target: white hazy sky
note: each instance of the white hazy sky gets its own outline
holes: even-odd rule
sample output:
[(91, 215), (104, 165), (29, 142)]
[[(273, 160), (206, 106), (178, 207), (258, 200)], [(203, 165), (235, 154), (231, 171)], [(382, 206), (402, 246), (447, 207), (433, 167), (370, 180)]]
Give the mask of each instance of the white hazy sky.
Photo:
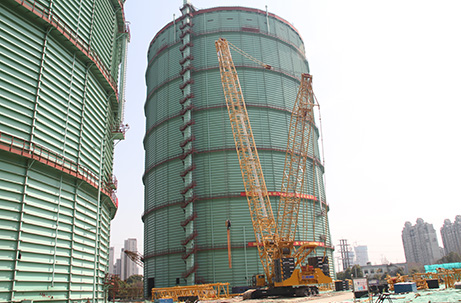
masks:
[[(461, 148), (459, 132), (461, 128), (461, 38), (461, 1), (389, 0), (385, 1), (331, 0), (283, 0), (227, 1), (193, 0), (192, 4), (199, 9), (221, 6), (246, 6), (269, 11), (291, 22), (299, 31), (306, 47), (306, 54), (314, 80), (314, 90), (321, 106), (325, 154), (327, 198), (331, 208), (329, 213), (330, 227), (334, 245), (339, 245), (339, 239), (348, 239), (350, 244), (368, 245), (370, 261), (380, 263), (385, 258), (391, 262), (405, 262), (401, 234), (405, 221), (415, 222), (418, 217), (433, 224), (442, 247), (439, 231), (444, 219), (454, 220), (455, 215), (461, 214), (459, 191), (461, 166)], [(126, 238), (133, 237), (138, 239), (139, 251), (143, 251), (143, 224), (141, 220), (144, 204), (144, 187), (141, 179), (144, 171), (144, 151), (142, 142), (145, 131), (144, 105), (146, 96), (145, 76), (148, 45), (157, 32), (173, 18), (173, 14), (180, 15), (181, 0), (127, 0), (125, 6), (126, 19), (131, 22), (131, 40), (128, 53), (127, 96), (125, 122), (131, 126), (126, 139), (116, 146), (115, 173), (119, 181), (119, 210), (112, 223), (111, 244), (118, 252)]]

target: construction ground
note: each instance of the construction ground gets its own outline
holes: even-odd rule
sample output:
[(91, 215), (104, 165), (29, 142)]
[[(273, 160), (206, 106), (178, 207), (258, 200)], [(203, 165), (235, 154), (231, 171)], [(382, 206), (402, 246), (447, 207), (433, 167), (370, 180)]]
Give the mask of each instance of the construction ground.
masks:
[[(181, 286), (166, 288), (152, 288), (152, 295), (156, 303), (171, 303), (183, 300), (195, 300), (200, 297), (199, 302), (218, 303), (235, 303), (245, 301), (249, 303), (275, 302), (280, 303), (315, 302), (319, 303), (336, 302), (407, 303), (412, 302), (417, 303), (428, 302), (461, 302), (461, 269), (454, 268), (450, 270), (439, 268), (436, 273), (415, 273), (412, 277), (404, 276), (388, 277), (387, 284), (372, 284), (376, 282), (362, 278), (358, 278), (353, 281), (335, 281), (335, 289), (352, 286), (356, 290), (333, 291), (329, 288), (325, 287), (315, 295), (307, 296), (303, 293), (294, 292), (296, 296), (279, 295), (275, 296), (268, 294), (262, 298), (244, 300), (244, 297), (249, 298), (253, 296), (257, 290), (250, 290), (240, 294), (229, 294), (229, 283), (220, 283), (189, 286)], [(365, 280), (366, 284), (362, 285)]]
[[(438, 289), (418, 290), (417, 292), (412, 292), (404, 294), (391, 294), (389, 299), (384, 299), (383, 303), (391, 302), (394, 303), (423, 303), (433, 302), (431, 303), (439, 302), (461, 302), (461, 289), (454, 289), (452, 288), (446, 289), (442, 287)], [(354, 295), (352, 291), (330, 292), (323, 292), (318, 296), (298, 298), (270, 298), (260, 299), (244, 300), (248, 303), (264, 303), (268, 302), (287, 303), (299, 303), (304, 302), (317, 303), (350, 302), (364, 303), (367, 302), (379, 302), (377, 296), (372, 297), (372, 301), (367, 297), (354, 300)], [(241, 296), (230, 299), (224, 299), (209, 301), (202, 301), (200, 302), (215, 303), (229, 303), (242, 302), (244, 301)]]
[(285, 298), (281, 297), (275, 298), (267, 298), (259, 299), (243, 300), (242, 296), (235, 297), (231, 299), (224, 299), (208, 301), (202, 301), (200, 302), (213, 303), (232, 303), (236, 302), (257, 303), (269, 302), (286, 303), (310, 302), (313, 303), (344, 302), (349, 302), (353, 301), (353, 293), (350, 291), (333, 292), (323, 292), (316, 296), (296, 298)]

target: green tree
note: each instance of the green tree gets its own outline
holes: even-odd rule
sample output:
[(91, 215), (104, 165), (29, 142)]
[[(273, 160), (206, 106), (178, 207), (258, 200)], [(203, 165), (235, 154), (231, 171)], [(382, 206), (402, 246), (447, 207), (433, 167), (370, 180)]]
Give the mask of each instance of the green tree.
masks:
[(438, 264), (449, 263), (461, 262), (461, 255), (455, 252), (450, 252), (449, 254), (443, 257), (437, 261)]
[(342, 280), (356, 278), (364, 277), (363, 272), (360, 266), (361, 265), (355, 265), (352, 267), (350, 267), (345, 270), (345, 271), (336, 273), (336, 276), (338, 280)]
[(143, 280), (143, 276), (141, 275), (133, 275), (131, 276), (125, 281), (130, 285), (138, 284), (140, 281), (142, 284)]
[(118, 292), (115, 296), (115, 298), (126, 299), (128, 296), (128, 286), (126, 282), (127, 281), (120, 280), (119, 283), (119, 287)]
[(351, 269), (351, 279), (353, 274), (354, 279), (355, 278), (357, 278), (364, 277), (363, 272), (360, 266), (361, 265), (354, 265)]
[(141, 275), (131, 275), (126, 281), (125, 289), (124, 290), (125, 298), (135, 299), (138, 298), (142, 298), (143, 292), (143, 276)]
[(112, 275), (108, 277), (106, 282), (108, 291), (109, 301), (116, 299), (123, 299), (121, 300), (127, 299), (131, 300), (136, 299), (141, 299), (143, 296), (143, 275), (133, 275), (129, 277), (126, 281), (121, 280), (118, 275)]

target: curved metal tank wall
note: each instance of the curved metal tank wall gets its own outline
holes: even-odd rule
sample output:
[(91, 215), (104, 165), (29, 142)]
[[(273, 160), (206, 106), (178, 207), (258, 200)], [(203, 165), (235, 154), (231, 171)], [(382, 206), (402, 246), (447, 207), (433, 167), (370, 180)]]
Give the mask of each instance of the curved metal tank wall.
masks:
[[(289, 122), (299, 83), (300, 74), (309, 70), (302, 39), (294, 27), (279, 17), (260, 10), (240, 7), (220, 7), (196, 11), (193, 6), (186, 4), (182, 9), (182, 17), (166, 25), (152, 40), (148, 53), (149, 64), (146, 72), (147, 96), (145, 105), (146, 129), (144, 144), (146, 153), (144, 181), (145, 187), (145, 212), (143, 216), (145, 231), (144, 268), (146, 296), (152, 287), (161, 287), (199, 283), (230, 282), (232, 286), (247, 285), (251, 276), (263, 270), (254, 244), (255, 238), (251, 222), (239, 165), (222, 89), (214, 41), (223, 37), (256, 58), (273, 66), (276, 70), (266, 70), (240, 55), (233, 53), (234, 62), (237, 68), (268, 189), (274, 195), (271, 199), (275, 211), (278, 201), (276, 194), (280, 191)], [(316, 223), (310, 221), (309, 229), (300, 229), (296, 237), (303, 241), (318, 241), (325, 235), (326, 213), (321, 214), (326, 205), (322, 178), (323, 168), (318, 160), (315, 173), (311, 168), (307, 175), (310, 185), (317, 174), (316, 195), (323, 203), (315, 203)], [(232, 268), (229, 269), (225, 220), (231, 220)], [(327, 254), (332, 261), (332, 248), (330, 236), (327, 231)], [(313, 148), (316, 160), (321, 158), (316, 144)], [(307, 214), (303, 208), (300, 221)], [(318, 255), (323, 255), (325, 248), (317, 251)], [(318, 129), (313, 140), (318, 142)], [(312, 194), (312, 185), (307, 191)]]
[(123, 94), (119, 95), (124, 79), (118, 79), (120, 65), (124, 65), (124, 56), (128, 35), (123, 14), (123, 3), (116, 0), (99, 0), (68, 1), (60, 0), (24, 1), (6, 0), (0, 2), (0, 46), (1, 60), (0, 85), (0, 302), (88, 302), (103, 302), (105, 295), (103, 287), (105, 275), (108, 271), (110, 223), (117, 210), (117, 199), (114, 193), (116, 185), (112, 176), (114, 140), (124, 139), (120, 128)]

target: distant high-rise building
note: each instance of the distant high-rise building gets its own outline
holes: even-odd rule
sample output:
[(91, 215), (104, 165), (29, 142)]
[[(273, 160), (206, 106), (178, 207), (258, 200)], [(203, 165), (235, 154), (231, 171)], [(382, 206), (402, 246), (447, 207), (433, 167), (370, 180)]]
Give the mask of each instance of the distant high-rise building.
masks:
[(119, 277), (123, 280), (127, 279), (125, 269), (126, 259), (127, 257), (124, 251), (126, 249), (122, 248), (120, 254), (120, 272)]
[(368, 251), (368, 249), (366, 245), (360, 245), (354, 247), (355, 253), (355, 264), (357, 264), (361, 266), (363, 266), (367, 265), (367, 262), (369, 262)]
[(124, 280), (128, 279), (130, 276), (139, 274), (138, 273), (138, 265), (129, 258), (125, 253), (125, 251), (128, 251), (137, 252), (137, 239), (133, 238), (130, 238), (124, 241), (124, 248), (121, 249), (120, 276), (121, 279)]
[[(125, 254), (126, 261), (125, 262), (125, 269), (126, 279), (133, 275), (137, 275), (138, 273), (138, 267), (136, 263), (134, 262)], [(137, 252), (137, 240), (133, 238), (125, 240), (125, 250), (128, 251)]]
[(443, 225), (440, 231), (441, 233), (445, 256), (451, 252), (455, 252), (461, 254), (461, 215), (457, 215), (453, 223), (448, 219), (445, 220)]
[(402, 239), (407, 263), (415, 263), (423, 265), (433, 264), (436, 261), (442, 257), (438, 243), (436, 232), (432, 224), (426, 223), (422, 218), (418, 218), (414, 227), (410, 222), (406, 222), (402, 231)]
[(114, 248), (112, 247), (110, 248), (111, 258), (109, 268), (111, 268), (112, 263), (112, 273), (119, 276), (121, 280), (127, 280), (130, 276), (139, 274), (139, 269), (138, 265), (129, 258), (125, 251), (137, 252), (137, 239), (133, 238), (130, 238), (124, 241), (124, 247), (120, 251), (120, 258), (115, 260), (115, 264), (113, 263), (114, 253)]
[(121, 276), (121, 268), (122, 268), (121, 264), (121, 260), (120, 258), (116, 260), (114, 267), (114, 274), (119, 276), (120, 278)]
[(110, 274), (114, 274), (114, 247), (110, 247), (109, 252), (109, 261), (108, 270)]

